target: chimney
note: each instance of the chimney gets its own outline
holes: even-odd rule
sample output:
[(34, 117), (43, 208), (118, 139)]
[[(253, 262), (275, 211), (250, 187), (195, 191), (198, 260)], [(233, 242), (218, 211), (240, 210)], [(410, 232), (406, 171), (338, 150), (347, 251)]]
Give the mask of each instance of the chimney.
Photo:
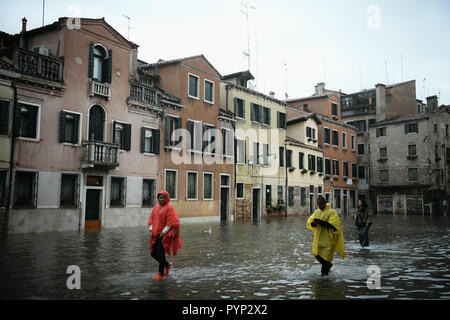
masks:
[(275, 96), (275, 92), (271, 91), (270, 90), (269, 95), (270, 97), (274, 98)]
[(24, 17), (22, 20), (22, 33), (25, 33), (27, 30), (27, 19)]
[(427, 102), (427, 111), (429, 112), (433, 112), (437, 111), (438, 107), (438, 97), (435, 95), (434, 95), (426, 98)]
[(308, 112), (309, 112), (308, 108), (308, 104), (303, 104), (302, 107), (303, 111)]
[(388, 118), (386, 107), (386, 85), (382, 84), (377, 84), (375, 85), (376, 89), (376, 120), (377, 122), (385, 120)]
[(325, 89), (325, 83), (321, 82), (323, 83), (318, 83), (315, 87), (315, 94), (318, 95), (322, 95), (326, 92), (324, 91)]

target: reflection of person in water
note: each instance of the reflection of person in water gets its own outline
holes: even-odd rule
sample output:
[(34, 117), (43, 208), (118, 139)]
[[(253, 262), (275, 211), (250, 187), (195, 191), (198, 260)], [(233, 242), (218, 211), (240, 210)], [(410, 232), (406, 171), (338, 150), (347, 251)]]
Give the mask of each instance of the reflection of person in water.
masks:
[(355, 217), (355, 226), (356, 226), (359, 233), (359, 239), (360, 243), (363, 248), (369, 246), (369, 237), (368, 232), (371, 225), (372, 224), (371, 213), (370, 209), (367, 206), (366, 202), (362, 199), (361, 198), (358, 202), (358, 211)]
[(314, 237), (312, 249), (313, 256), (322, 264), (321, 272), (322, 276), (328, 275), (333, 264), (331, 263), (334, 257), (336, 251), (340, 254), (341, 258), (345, 258), (344, 241), (341, 222), (336, 211), (330, 208), (330, 204), (326, 202), (325, 198), (320, 196), (317, 201), (319, 206), (309, 218), (307, 222), (307, 228), (314, 231)]

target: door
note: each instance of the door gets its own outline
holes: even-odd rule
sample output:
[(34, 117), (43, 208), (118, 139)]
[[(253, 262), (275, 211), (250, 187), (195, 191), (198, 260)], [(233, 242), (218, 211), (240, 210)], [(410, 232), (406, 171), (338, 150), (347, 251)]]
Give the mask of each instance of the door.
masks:
[(100, 213), (100, 200), (101, 190), (93, 189), (86, 189), (86, 198), (85, 221), (85, 229), (96, 229), (100, 228), (100, 219), (99, 221)]
[(220, 216), (222, 221), (226, 221), (227, 219), (228, 212), (229, 198), (229, 188), (221, 187), (221, 191), (220, 210)]
[(314, 195), (312, 194), (310, 194), (310, 215), (312, 215), (313, 214), (315, 210), (315, 206)]
[(103, 141), (104, 141), (104, 129), (105, 115), (103, 110), (101, 106), (96, 105), (91, 108), (89, 114), (89, 133), (88, 140)]
[(347, 195), (344, 195), (343, 198), (343, 214), (347, 215), (346, 214), (348, 213), (347, 208), (348, 210), (347, 203)]
[(253, 219), (257, 219), (259, 215), (260, 199), (260, 189), (253, 189), (252, 204), (252, 215)]

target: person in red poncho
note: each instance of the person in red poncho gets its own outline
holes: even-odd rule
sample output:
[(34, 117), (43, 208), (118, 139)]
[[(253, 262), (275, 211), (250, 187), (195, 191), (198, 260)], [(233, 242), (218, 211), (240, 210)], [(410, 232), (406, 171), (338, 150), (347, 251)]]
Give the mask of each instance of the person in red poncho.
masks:
[(169, 204), (170, 200), (170, 194), (166, 191), (162, 191), (158, 193), (157, 198), (159, 203), (154, 207), (148, 220), (149, 230), (151, 232), (151, 236), (149, 240), (151, 256), (159, 262), (159, 274), (151, 279), (160, 280), (169, 274), (170, 267), (170, 263), (166, 261), (165, 253), (171, 255), (171, 248), (174, 257), (176, 255), (178, 250), (182, 247), (182, 242), (179, 234), (180, 228), (179, 216), (173, 207)]

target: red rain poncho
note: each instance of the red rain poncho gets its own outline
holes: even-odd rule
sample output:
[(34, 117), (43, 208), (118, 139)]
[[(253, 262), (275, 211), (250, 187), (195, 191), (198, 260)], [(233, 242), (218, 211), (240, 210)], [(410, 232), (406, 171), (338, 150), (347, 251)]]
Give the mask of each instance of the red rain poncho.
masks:
[(164, 205), (157, 204), (153, 209), (150, 216), (148, 222), (148, 226), (153, 225), (152, 230), (152, 236), (149, 240), (150, 248), (151, 253), (153, 249), (153, 246), (164, 227), (169, 226), (171, 227), (167, 234), (163, 237), (162, 242), (164, 249), (167, 254), (171, 255), (171, 248), (174, 257), (177, 253), (178, 249), (182, 248), (182, 242), (179, 234), (180, 228), (179, 216), (173, 207), (169, 204), (170, 200), (170, 194), (166, 191), (162, 191), (158, 193), (157, 197), (161, 194), (165, 195), (166, 199), (166, 204)]

